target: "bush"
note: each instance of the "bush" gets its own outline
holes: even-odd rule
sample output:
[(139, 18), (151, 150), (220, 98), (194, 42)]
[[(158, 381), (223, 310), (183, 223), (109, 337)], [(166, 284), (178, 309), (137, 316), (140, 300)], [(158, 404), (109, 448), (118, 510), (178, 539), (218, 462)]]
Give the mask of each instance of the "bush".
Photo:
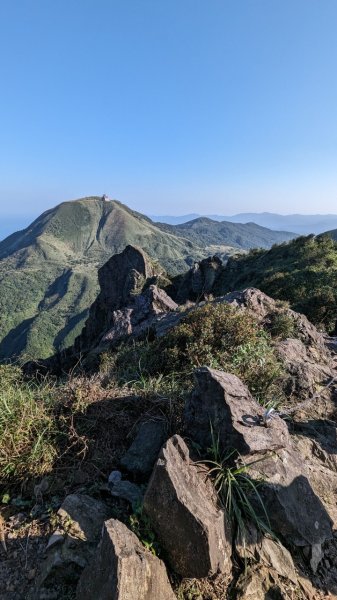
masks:
[(189, 382), (191, 374), (196, 367), (205, 366), (224, 370), (237, 375), (245, 382), (254, 396), (262, 403), (268, 402), (276, 390), (276, 386), (283, 374), (282, 367), (274, 352), (270, 335), (263, 330), (249, 312), (224, 303), (210, 303), (193, 310), (182, 319), (181, 323), (161, 339), (150, 342), (136, 343), (132, 346), (124, 346), (117, 354), (115, 361), (118, 376), (126, 382), (142, 377), (151, 377), (155, 375), (174, 376), (181, 381)]

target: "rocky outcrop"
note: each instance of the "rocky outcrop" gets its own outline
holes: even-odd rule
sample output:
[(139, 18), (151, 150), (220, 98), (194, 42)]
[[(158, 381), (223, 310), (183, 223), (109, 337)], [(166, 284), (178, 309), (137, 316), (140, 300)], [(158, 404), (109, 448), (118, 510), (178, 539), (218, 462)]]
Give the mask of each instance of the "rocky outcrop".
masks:
[(299, 339), (288, 339), (276, 343), (276, 351), (286, 369), (289, 376), (286, 386), (287, 395), (303, 399), (307, 398), (314, 394), (320, 386), (327, 385), (333, 377), (333, 372), (331, 368), (331, 363), (324, 354), (324, 350), (319, 347), (306, 345)]
[(173, 570), (184, 577), (195, 578), (207, 577), (211, 573), (229, 573), (231, 568), (231, 538), (224, 512), (218, 508), (211, 481), (207, 477), (207, 473), (201, 471), (201, 467), (192, 463), (187, 446), (180, 436), (176, 435), (169, 440), (162, 449), (150, 480), (144, 499), (144, 509), (151, 521), (153, 528)]
[(177, 310), (177, 304), (168, 296), (166, 292), (155, 285), (156, 279), (160, 274), (160, 267), (156, 268), (150, 258), (140, 249), (129, 245), (122, 253), (114, 255), (98, 272), (99, 276), (100, 292), (96, 300), (91, 307), (86, 324), (81, 334), (76, 340), (74, 350), (76, 354), (99, 350), (102, 351), (104, 347), (111, 347), (127, 337), (139, 337), (146, 333), (158, 316)]
[(167, 295), (165, 291), (152, 284), (142, 293), (131, 298), (127, 307), (113, 312), (112, 315), (112, 327), (101, 337), (100, 345), (114, 345), (123, 339), (132, 337), (137, 338), (148, 332), (157, 320), (158, 316), (165, 315), (171, 311), (175, 311), (178, 307), (176, 303)]
[(285, 578), (289, 579), (296, 584), (298, 579), (293, 560), (289, 551), (284, 547), (280, 541), (261, 534), (252, 523), (246, 523), (244, 531), (238, 533), (236, 541), (236, 550), (239, 556), (244, 560), (251, 560), (262, 564), (276, 571), (277, 574)]
[(75, 351), (82, 352), (94, 347), (105, 332), (107, 332), (113, 325), (113, 313), (125, 307), (133, 294), (141, 290), (146, 280), (154, 276), (155, 271), (151, 261), (141, 249), (129, 245), (119, 254), (113, 255), (108, 262), (101, 267), (98, 272), (98, 276), (100, 288), (100, 292), (96, 300), (91, 307), (88, 319), (82, 332), (75, 342)]
[(247, 387), (234, 375), (205, 367), (195, 371), (196, 385), (195, 389), (187, 401), (185, 409), (185, 427), (192, 439), (205, 449), (212, 445), (212, 435), (218, 440), (222, 449), (234, 449), (241, 454), (264, 453), (286, 447), (289, 443), (289, 436), (287, 427), (284, 421), (278, 416), (271, 420), (267, 428), (264, 424), (263, 417), (265, 411), (252, 397)]
[(200, 300), (209, 294), (213, 293), (216, 284), (223, 269), (223, 264), (221, 260), (218, 256), (213, 256), (195, 263), (191, 268), (184, 276), (180, 278), (180, 283), (177, 292), (177, 298), (180, 303), (184, 303), (188, 300)]
[(164, 563), (144, 548), (136, 536), (123, 524), (119, 521), (111, 519), (104, 524), (101, 541), (94, 560), (83, 573), (79, 582), (77, 590), (77, 600), (175, 600), (176, 597), (169, 582)]
[(254, 401), (247, 389), (237, 377), (207, 368), (203, 368), (196, 371), (197, 388), (187, 402), (185, 414), (185, 426), (193, 440), (205, 448), (210, 445), (211, 430), (219, 441), (220, 447), (225, 454), (234, 449), (240, 456), (246, 466), (246, 472), (254, 480), (259, 482), (259, 491), (273, 530), (283, 536), (289, 543), (299, 546), (311, 546), (321, 544), (332, 536), (332, 521), (320, 500), (314, 492), (309, 482), (307, 469), (299, 457), (289, 435), (285, 422), (278, 416), (273, 417), (266, 428), (262, 418), (263, 409)]

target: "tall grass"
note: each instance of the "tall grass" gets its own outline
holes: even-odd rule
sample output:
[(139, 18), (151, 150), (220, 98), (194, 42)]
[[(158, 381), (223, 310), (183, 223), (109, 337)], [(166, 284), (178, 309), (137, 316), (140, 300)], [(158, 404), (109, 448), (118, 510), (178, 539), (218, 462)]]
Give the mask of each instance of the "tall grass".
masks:
[(19, 368), (10, 366), (0, 366), (0, 481), (4, 482), (14, 477), (18, 479), (41, 476), (50, 470), (57, 454), (55, 443), (57, 433), (53, 413), (53, 409), (55, 405), (55, 390), (52, 384), (47, 382), (41, 385), (31, 382), (24, 382)]

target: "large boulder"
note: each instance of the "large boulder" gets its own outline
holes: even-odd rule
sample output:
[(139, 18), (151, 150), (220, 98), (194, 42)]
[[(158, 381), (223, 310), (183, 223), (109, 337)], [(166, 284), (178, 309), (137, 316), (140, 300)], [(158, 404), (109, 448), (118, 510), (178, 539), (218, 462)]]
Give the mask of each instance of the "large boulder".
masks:
[(276, 343), (276, 351), (287, 371), (289, 375), (287, 386), (287, 396), (295, 395), (297, 397), (305, 399), (312, 395), (321, 387), (328, 384), (333, 377), (332, 367), (332, 363), (322, 358), (322, 354), (317, 347), (309, 346), (299, 339), (287, 339)]
[(254, 399), (245, 385), (234, 375), (205, 367), (195, 370), (196, 388), (187, 401), (185, 409), (185, 429), (195, 442), (206, 450), (212, 443), (212, 436), (218, 439), (222, 450), (234, 450), (243, 455), (254, 453), (264, 453), (286, 447), (289, 443), (289, 436), (286, 424), (280, 417), (274, 417), (266, 428), (263, 421), (264, 410)]
[(111, 519), (104, 524), (101, 541), (98, 547), (94, 561), (89, 566), (83, 573), (77, 588), (77, 600), (175, 600), (175, 596), (169, 582), (164, 563), (144, 548), (136, 536), (123, 524), (117, 520)]
[(152, 526), (173, 570), (186, 578), (203, 578), (214, 572), (229, 573), (231, 568), (231, 538), (223, 511), (218, 508), (213, 486), (206, 473), (201, 471), (200, 465), (192, 463), (187, 446), (180, 436), (176, 435), (169, 439), (162, 449), (150, 480), (144, 499), (144, 509), (151, 521)]

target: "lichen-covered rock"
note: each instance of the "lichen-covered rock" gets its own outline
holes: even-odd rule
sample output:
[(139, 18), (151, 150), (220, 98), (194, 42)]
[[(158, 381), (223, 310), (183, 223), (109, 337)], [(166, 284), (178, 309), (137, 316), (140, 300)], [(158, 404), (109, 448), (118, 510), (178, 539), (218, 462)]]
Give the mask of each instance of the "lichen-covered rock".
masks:
[(264, 426), (263, 420), (264, 410), (253, 398), (248, 389), (239, 378), (231, 374), (205, 367), (195, 370), (196, 387), (186, 404), (185, 411), (185, 427), (192, 439), (205, 449), (212, 444), (212, 430), (214, 436), (219, 438), (220, 447), (224, 450), (235, 450), (243, 455), (254, 453), (262, 453), (286, 447), (289, 443), (289, 436), (287, 426), (281, 418), (276, 417), (271, 420), (268, 427)]
[(144, 548), (136, 536), (121, 522), (111, 519), (104, 524), (102, 538), (93, 561), (83, 573), (77, 588), (77, 600), (175, 600), (175, 596), (169, 582), (164, 563)]
[(191, 462), (188, 449), (181, 437), (176, 435), (169, 439), (162, 449), (150, 480), (144, 499), (144, 509), (151, 521), (152, 526), (173, 570), (184, 577), (193, 578), (207, 577), (212, 572), (229, 573), (231, 568), (231, 538), (223, 511), (218, 508), (212, 484), (199, 466)]

